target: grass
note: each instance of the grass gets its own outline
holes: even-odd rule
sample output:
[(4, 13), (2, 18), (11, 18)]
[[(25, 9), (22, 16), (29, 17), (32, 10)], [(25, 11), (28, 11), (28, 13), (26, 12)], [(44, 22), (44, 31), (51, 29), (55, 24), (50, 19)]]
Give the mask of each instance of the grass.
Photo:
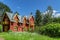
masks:
[[(2, 39), (7, 40), (60, 40), (60, 38), (53, 38), (46, 36), (35, 33), (25, 32), (3, 32), (1, 33), (0, 34), (0, 40)], [(0, 27), (1, 28), (1, 24)], [(2, 29), (0, 29), (0, 30), (1, 30)]]
[(41, 35), (36, 33), (32, 33), (24, 32), (10, 32), (8, 33), (0, 33), (0, 38), (2, 38), (6, 40), (60, 40), (60, 38), (53, 38), (46, 36)]

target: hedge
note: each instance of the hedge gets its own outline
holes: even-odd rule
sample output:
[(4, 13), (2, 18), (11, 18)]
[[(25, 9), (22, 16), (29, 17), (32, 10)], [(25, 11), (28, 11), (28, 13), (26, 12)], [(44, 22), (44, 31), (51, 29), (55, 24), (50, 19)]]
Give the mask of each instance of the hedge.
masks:
[(39, 31), (40, 33), (41, 34), (50, 36), (55, 37), (59, 37), (60, 35), (60, 24), (58, 23), (51, 23), (49, 24), (44, 25), (46, 26), (41, 27)]

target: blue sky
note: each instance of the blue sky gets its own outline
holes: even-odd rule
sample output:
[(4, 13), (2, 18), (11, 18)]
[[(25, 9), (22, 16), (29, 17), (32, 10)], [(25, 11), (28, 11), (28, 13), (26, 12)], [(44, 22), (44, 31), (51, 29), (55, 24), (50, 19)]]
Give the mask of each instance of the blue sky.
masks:
[(60, 0), (0, 0), (0, 2), (2, 2), (10, 7), (10, 9), (14, 12), (18, 11), (20, 14), (21, 15), (30, 15), (31, 11), (33, 14), (34, 16), (37, 9), (38, 9), (42, 12), (46, 11), (47, 8), (50, 4), (54, 10), (60, 11)]

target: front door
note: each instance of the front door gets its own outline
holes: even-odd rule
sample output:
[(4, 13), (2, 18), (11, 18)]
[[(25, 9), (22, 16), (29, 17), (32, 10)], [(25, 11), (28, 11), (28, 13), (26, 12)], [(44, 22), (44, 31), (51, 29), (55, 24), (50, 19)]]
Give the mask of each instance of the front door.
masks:
[(9, 30), (9, 25), (3, 25), (3, 31), (6, 32)]

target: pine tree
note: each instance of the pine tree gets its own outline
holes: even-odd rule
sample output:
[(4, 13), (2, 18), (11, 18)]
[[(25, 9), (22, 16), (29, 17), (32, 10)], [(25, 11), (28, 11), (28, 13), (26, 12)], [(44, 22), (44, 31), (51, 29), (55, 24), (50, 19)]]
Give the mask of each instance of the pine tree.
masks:
[(18, 15), (20, 14), (16, 11), (15, 13), (19, 14)]
[(42, 19), (41, 12), (38, 10), (36, 10), (35, 19), (35, 26), (40, 26), (41, 24), (41, 17)]
[(49, 23), (54, 21), (52, 19), (53, 10), (51, 6), (48, 6), (47, 11), (47, 12), (44, 16), (43, 20), (43, 24)]
[(1, 2), (0, 3), (0, 8), (4, 10), (4, 12), (8, 11), (6, 12), (12, 12), (10, 8), (5, 4)]

